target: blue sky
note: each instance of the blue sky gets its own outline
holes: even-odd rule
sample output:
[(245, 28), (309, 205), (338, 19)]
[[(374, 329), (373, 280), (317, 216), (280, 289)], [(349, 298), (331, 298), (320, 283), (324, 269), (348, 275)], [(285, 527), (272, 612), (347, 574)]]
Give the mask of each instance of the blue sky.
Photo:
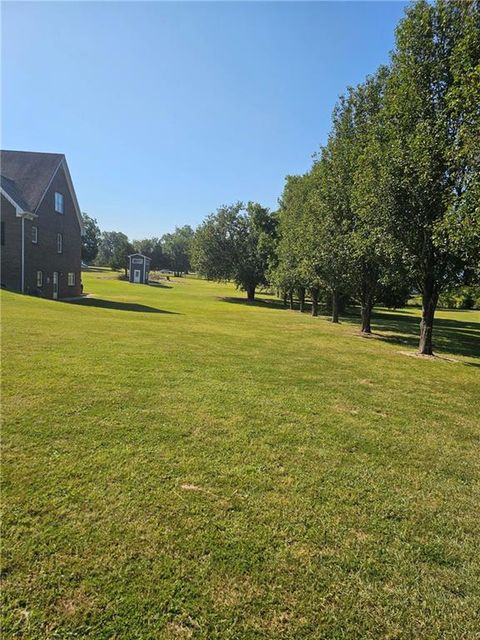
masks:
[(339, 94), (386, 62), (394, 41), (394, 29), (406, 6), (404, 2), (56, 2), (2, 3), (2, 148), (66, 153), (82, 210), (97, 218), (102, 229), (123, 231), (133, 239), (159, 235), (185, 223), (194, 226), (218, 206), (238, 200), (255, 200), (275, 209), (286, 175), (307, 171), (313, 154), (327, 139), (332, 109)]

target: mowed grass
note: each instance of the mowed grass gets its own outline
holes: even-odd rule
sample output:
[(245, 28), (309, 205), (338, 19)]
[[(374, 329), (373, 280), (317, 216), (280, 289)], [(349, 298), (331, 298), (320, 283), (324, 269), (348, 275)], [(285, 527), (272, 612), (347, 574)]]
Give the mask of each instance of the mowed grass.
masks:
[(342, 318), (342, 325), (282, 309), (270, 296), (248, 307), (233, 287), (186, 278), (150, 287), (125, 283), (106, 271), (84, 274), (85, 289), (96, 297), (77, 304), (49, 301), (3, 292), (3, 638), (35, 639), (291, 639), (471, 639), (480, 637), (480, 424), (480, 314), (476, 312), (439, 312), (436, 331), (439, 359), (411, 358), (400, 352), (415, 350), (419, 311), (376, 312), (373, 330), (385, 338), (360, 339), (356, 317)]

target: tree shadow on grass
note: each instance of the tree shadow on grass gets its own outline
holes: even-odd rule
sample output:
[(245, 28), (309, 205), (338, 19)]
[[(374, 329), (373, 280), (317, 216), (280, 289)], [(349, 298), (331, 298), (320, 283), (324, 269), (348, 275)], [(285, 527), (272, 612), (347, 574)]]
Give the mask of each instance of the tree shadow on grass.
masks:
[[(436, 318), (434, 322), (434, 329), (433, 336), (434, 350), (444, 351), (453, 354), (469, 357), (480, 358), (480, 323), (472, 322), (467, 319), (462, 321), (450, 319)], [(375, 311), (372, 318), (372, 327), (373, 331), (387, 332), (387, 335), (383, 335), (379, 338), (390, 343), (406, 346), (418, 347), (420, 317), (412, 316), (399, 312), (388, 314)]]
[[(470, 321), (469, 312), (465, 312), (465, 321), (440, 318), (435, 318), (433, 340), (435, 350), (468, 357), (480, 358), (480, 323)], [(398, 345), (414, 349), (418, 348), (420, 317), (408, 311), (388, 313), (375, 309), (372, 318), (372, 327), (374, 334), (381, 331), (384, 335), (373, 335), (371, 339), (378, 339)], [(218, 300), (229, 303), (281, 310), (289, 310), (289, 306), (285, 307), (282, 300), (275, 298), (266, 299), (258, 297), (252, 302), (248, 302), (246, 297), (219, 297)], [(354, 324), (360, 324), (359, 311), (349, 307), (341, 317), (341, 321)], [(330, 315), (326, 308), (321, 306), (319, 310), (319, 316), (324, 318)], [(304, 314), (312, 312), (310, 303), (305, 303)], [(475, 363), (463, 363), (472, 366), (480, 366)], [(296, 302), (294, 311), (298, 312), (298, 302)]]
[(220, 297), (216, 298), (220, 301), (229, 303), (234, 304), (239, 304), (251, 307), (273, 308), (282, 310), (288, 308), (283, 305), (283, 302), (277, 299), (272, 299), (256, 298), (252, 301), (248, 301), (246, 297)]
[(122, 302), (97, 298), (86, 298), (79, 300), (65, 301), (66, 304), (72, 304), (86, 307), (90, 307), (110, 309), (120, 311), (126, 311), (146, 313), (171, 314), (176, 315), (179, 313), (175, 312), (163, 310), (143, 304)]
[[(246, 306), (254, 306), (263, 308), (267, 308), (300, 313), (298, 300), (294, 300), (294, 308), (291, 310), (289, 304), (285, 305), (283, 300), (274, 297), (266, 299), (257, 296), (253, 302), (249, 302), (246, 297), (217, 297), (219, 301), (236, 304), (242, 304)], [(331, 314), (324, 305), (319, 304), (318, 311), (318, 317), (324, 317), (329, 318)], [(310, 302), (305, 302), (302, 314), (305, 315), (311, 315), (312, 306)]]

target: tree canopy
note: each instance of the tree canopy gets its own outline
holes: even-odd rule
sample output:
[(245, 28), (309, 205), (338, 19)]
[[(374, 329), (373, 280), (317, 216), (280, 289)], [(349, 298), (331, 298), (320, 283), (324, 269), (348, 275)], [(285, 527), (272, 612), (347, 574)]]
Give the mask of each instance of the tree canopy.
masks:
[(267, 284), (267, 275), (270, 259), (273, 253), (276, 224), (276, 217), (258, 203), (250, 202), (245, 206), (241, 201), (229, 206), (220, 207), (216, 213), (210, 215), (196, 231), (193, 246), (193, 263), (199, 273), (207, 278), (220, 281), (233, 280), (238, 287), (247, 292), (247, 300), (253, 301), (258, 286)]
[(82, 260), (87, 263), (92, 262), (96, 257), (98, 253), (101, 237), (101, 232), (96, 219), (91, 217), (87, 213), (82, 213), (84, 232), (82, 236)]
[(333, 110), (331, 134), (306, 175), (287, 178), (279, 209), (278, 261), (271, 277), (283, 290), (310, 287), (314, 310), (317, 286), (329, 291), (332, 298), (332, 321), (338, 321), (338, 297), (343, 292), (361, 305), (362, 330), (369, 333), (372, 307), (376, 301), (403, 299), (410, 282), (422, 295), (422, 314), (419, 349), (422, 354), (432, 354), (433, 319), (440, 293), (456, 283), (479, 277), (480, 263), (480, 11), (478, 0), (439, 0), (435, 3), (420, 0), (408, 8), (396, 31), (396, 43), (390, 65), (381, 67), (357, 87), (350, 87)]

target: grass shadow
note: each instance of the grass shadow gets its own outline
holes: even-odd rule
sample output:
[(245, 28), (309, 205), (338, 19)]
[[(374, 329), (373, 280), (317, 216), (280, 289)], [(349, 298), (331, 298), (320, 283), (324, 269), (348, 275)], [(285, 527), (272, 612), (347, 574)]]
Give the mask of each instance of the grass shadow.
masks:
[[(450, 319), (436, 318), (434, 322), (434, 330), (433, 337), (434, 349), (445, 351), (449, 353), (469, 357), (480, 358), (480, 323), (471, 322), (467, 319), (462, 321)], [(379, 339), (399, 345), (418, 347), (420, 318), (416, 316), (411, 316), (401, 312), (390, 314), (375, 311), (372, 318), (372, 327), (374, 331), (386, 332), (388, 335), (382, 335)]]
[(216, 298), (220, 301), (225, 302), (233, 304), (239, 304), (251, 307), (273, 308), (276, 309), (288, 309), (283, 304), (283, 302), (277, 299), (270, 299), (256, 298), (252, 301), (248, 301), (246, 297), (223, 297), (221, 296)]
[(163, 283), (164, 282), (154, 281), (150, 280), (148, 283), (149, 286), (153, 287), (169, 289), (173, 288), (172, 285)]
[[(465, 321), (440, 318), (436, 318), (434, 322), (434, 333), (433, 337), (434, 349), (457, 355), (476, 358), (480, 358), (480, 323), (470, 321), (469, 311), (465, 311)], [(398, 345), (414, 349), (418, 347), (420, 317), (408, 310), (389, 313), (375, 309), (372, 318), (372, 328), (375, 334), (380, 331), (383, 335), (373, 335), (372, 339), (378, 339)], [(258, 297), (252, 302), (248, 302), (246, 297), (219, 297), (218, 300), (232, 304), (236, 304), (281, 310), (289, 310), (288, 306), (284, 306), (283, 301), (277, 298), (271, 298), (267, 299)], [(349, 308), (341, 315), (341, 321), (358, 325), (360, 324), (360, 318), (355, 309)], [(319, 309), (319, 316), (328, 317), (329, 313), (322, 305)], [(311, 303), (305, 303), (304, 311), (305, 315), (311, 312)], [(298, 302), (294, 310), (298, 312)], [(478, 366), (473, 363), (467, 363), (473, 366)]]
[[(220, 301), (235, 304), (242, 304), (248, 306), (254, 306), (263, 308), (267, 308), (300, 313), (298, 300), (295, 300), (293, 309), (290, 309), (289, 304), (285, 305), (283, 300), (274, 297), (267, 299), (259, 297), (256, 297), (253, 302), (248, 302), (246, 298), (240, 297), (216, 297)], [(319, 304), (318, 311), (318, 316), (329, 318), (331, 314), (324, 304)], [(310, 302), (305, 302), (302, 314), (305, 315), (311, 315), (312, 306)], [(348, 311), (345, 311), (341, 316), (349, 320)], [(270, 294), (262, 294), (266, 296)]]
[(110, 309), (120, 311), (125, 311), (147, 313), (169, 314), (178, 315), (177, 312), (163, 310), (143, 304), (122, 302), (97, 298), (86, 298), (79, 300), (65, 301), (66, 304), (72, 304), (81, 306)]

